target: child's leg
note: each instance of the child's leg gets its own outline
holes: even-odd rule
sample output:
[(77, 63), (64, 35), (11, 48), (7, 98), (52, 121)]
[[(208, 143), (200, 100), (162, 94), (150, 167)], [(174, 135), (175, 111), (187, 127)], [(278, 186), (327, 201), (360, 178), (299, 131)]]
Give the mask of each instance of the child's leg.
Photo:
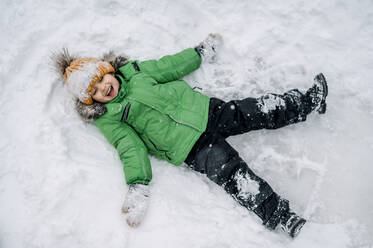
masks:
[(282, 95), (276, 94), (267, 94), (259, 98), (248, 98), (241, 100), (236, 100), (225, 102), (218, 99), (211, 99), (212, 108), (213, 120), (210, 127), (225, 137), (263, 128), (270, 129), (275, 129), (294, 123), (306, 120), (306, 116), (312, 111), (311, 106), (311, 99), (298, 90), (294, 89)]
[(210, 116), (208, 129), (212, 130), (225, 137), (263, 128), (270, 129), (276, 129), (294, 123), (301, 121), (305, 121), (308, 114), (314, 110), (321, 114), (325, 113), (326, 109), (326, 98), (328, 94), (328, 87), (324, 75), (320, 73), (315, 77), (313, 86), (304, 94), (296, 89), (291, 90), (282, 95), (276, 94), (268, 94), (258, 98), (248, 98), (241, 100), (234, 100), (226, 103), (218, 99), (212, 98), (210, 102)]
[(213, 143), (205, 142), (203, 143), (199, 142), (185, 162), (195, 170), (202, 173), (206, 174), (208, 178), (221, 186), (230, 194), (242, 205), (257, 214), (268, 228), (274, 229), (279, 224), (280, 220), (286, 216), (289, 212), (289, 205), (287, 200), (281, 198), (273, 190), (268, 183), (256, 175), (239, 156), (238, 152), (233, 149), (223, 138), (214, 139)]
[(210, 98), (209, 118), (207, 128), (196, 143), (185, 161), (189, 165), (196, 171), (206, 174), (208, 178), (220, 185), (242, 205), (256, 213), (267, 227), (273, 229), (280, 223), (282, 228), (292, 237), (296, 236), (306, 221), (294, 213), (290, 211), (288, 201), (282, 198), (270, 187), (268, 183), (256, 175), (239, 156), (237, 152), (224, 139), (229, 136), (263, 128), (274, 129), (305, 120), (307, 116), (312, 110), (316, 110), (320, 113), (325, 113), (326, 108), (327, 84), (324, 76), (320, 74), (315, 77), (315, 84), (304, 94), (295, 89), (287, 92), (283, 95), (269, 94), (259, 98), (248, 98), (241, 100), (227, 102), (214, 98)]

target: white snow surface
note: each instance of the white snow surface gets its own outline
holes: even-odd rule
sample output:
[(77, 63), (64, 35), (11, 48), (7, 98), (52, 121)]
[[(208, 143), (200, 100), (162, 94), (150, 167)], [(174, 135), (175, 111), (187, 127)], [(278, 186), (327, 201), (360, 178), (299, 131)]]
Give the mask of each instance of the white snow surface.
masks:
[[(204, 0), (196, 1), (172, 0), (160, 1), (149, 0), (123, 1), (80, 1), (2, 0), (0, 22), (0, 244), (0, 248), (73, 247), (210, 247), (216, 248), (239, 247), (372, 247), (373, 227), (373, 128), (373, 2), (369, 0), (348, 1), (344, 0), (315, 1), (295, 0), (279, 1)], [(307, 89), (313, 82), (314, 75), (323, 71), (329, 83), (328, 109), (325, 115), (311, 114), (306, 122), (275, 130), (261, 130), (233, 137), (228, 139), (255, 172), (269, 182), (279, 194), (290, 200), (293, 209), (308, 220), (298, 238), (291, 240), (279, 230), (270, 231), (261, 225), (259, 218), (238, 204), (220, 188), (205, 177), (183, 166), (176, 167), (151, 157), (154, 178), (150, 185), (151, 195), (149, 210), (142, 224), (137, 228), (128, 227), (120, 208), (128, 188), (125, 183), (121, 163), (116, 152), (95, 126), (84, 124), (73, 110), (71, 98), (50, 67), (49, 54), (64, 47), (83, 56), (99, 56), (111, 49), (117, 53), (124, 53), (141, 60), (161, 57), (198, 44), (211, 32), (223, 35), (224, 43), (214, 64), (205, 63), (197, 71), (184, 78), (193, 86), (201, 87), (203, 93), (226, 100), (260, 96), (266, 93), (280, 93), (294, 88)]]

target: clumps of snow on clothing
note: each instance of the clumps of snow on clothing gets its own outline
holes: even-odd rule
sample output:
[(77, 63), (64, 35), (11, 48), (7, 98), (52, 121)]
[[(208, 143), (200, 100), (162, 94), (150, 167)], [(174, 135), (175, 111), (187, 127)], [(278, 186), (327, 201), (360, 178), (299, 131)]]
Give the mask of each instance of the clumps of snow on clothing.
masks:
[(222, 46), (223, 42), (222, 36), (219, 34), (209, 34), (207, 38), (201, 43), (202, 49), (202, 56), (203, 60), (207, 61), (207, 62), (211, 63), (215, 62), (216, 58), (216, 53), (218, 49)]
[(312, 103), (314, 109), (320, 109), (322, 100), (323, 100), (325, 92), (323, 91), (325, 90), (321, 82), (322, 81), (317, 80), (317, 76), (316, 78), (315, 76), (314, 83), (310, 89), (306, 92), (310, 95)]
[[(0, 159), (0, 247), (106, 248), (113, 247), (170, 247), (185, 248), (224, 247), (277, 248), (294, 247), (363, 248), (373, 247), (373, 188), (371, 182), (373, 171), (372, 162), (373, 140), (373, 69), (373, 14), (373, 1), (266, 1), (186, 1), (96, 1), (88, 7), (85, 1), (67, 1), (63, 8), (59, 8), (61, 1), (52, 0), (47, 3), (40, 1), (0, 1), (3, 11), (1, 16), (2, 46), (0, 62), (0, 108), (1, 118)], [(262, 130), (229, 138), (229, 142), (259, 175), (265, 179), (282, 195), (291, 199), (293, 209), (310, 220), (295, 241), (276, 231), (269, 231), (262, 227), (257, 217), (241, 207), (217, 185), (205, 177), (182, 166), (176, 167), (150, 156), (154, 176), (151, 188), (151, 210), (147, 213), (140, 230), (131, 230), (119, 212), (128, 188), (123, 177), (122, 164), (115, 150), (94, 125), (84, 125), (77, 117), (71, 100), (46, 64), (47, 56), (50, 51), (66, 46), (80, 55), (98, 57), (109, 49), (119, 53), (124, 52), (141, 59), (154, 59), (195, 45), (211, 31), (222, 33), (225, 43), (215, 64), (202, 64), (201, 68), (185, 77), (186, 81), (204, 89), (203, 93), (225, 100), (259, 96), (266, 92), (281, 92), (293, 88), (308, 88), (315, 72), (324, 70), (330, 85), (329, 113), (324, 116), (312, 115), (306, 123), (272, 131)], [(227, 79), (232, 84), (218, 86), (215, 82)], [(230, 74), (214, 74), (215, 70)]]
[(277, 110), (275, 109), (278, 108), (285, 108), (285, 101), (281, 98), (274, 94), (268, 94), (264, 96), (260, 98), (259, 97), (258, 106), (261, 110), (264, 113), (268, 113), (271, 111)]
[(148, 185), (138, 184), (129, 185), (129, 189), (126, 195), (124, 203), (122, 207), (122, 212), (126, 214), (126, 220), (129, 226), (135, 227), (141, 224), (144, 218), (148, 208), (149, 202), (149, 198), (150, 194)]
[(105, 66), (107, 62), (101, 61), (91, 61), (84, 63), (78, 70), (74, 70), (69, 76), (66, 83), (69, 92), (82, 101), (87, 99), (89, 96), (87, 90), (94, 77), (97, 76), (99, 77), (100, 75), (99, 71), (96, 69), (101, 66)]
[(259, 184), (255, 181), (251, 179), (249, 174), (247, 172), (243, 172), (240, 170), (242, 169), (238, 170), (234, 176), (234, 179), (237, 183), (238, 194), (238, 198), (245, 200), (251, 199), (256, 197), (254, 196), (259, 193)]

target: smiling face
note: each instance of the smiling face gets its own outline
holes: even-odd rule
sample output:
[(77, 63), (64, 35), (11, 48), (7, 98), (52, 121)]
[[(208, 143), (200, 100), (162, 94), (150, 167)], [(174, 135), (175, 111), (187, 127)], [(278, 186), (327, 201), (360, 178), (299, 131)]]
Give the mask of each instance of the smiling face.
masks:
[(109, 73), (103, 76), (101, 80), (96, 83), (93, 88), (92, 98), (96, 101), (101, 103), (105, 103), (109, 102), (114, 99), (117, 95), (119, 90), (119, 86), (120, 86), (118, 81), (114, 76), (113, 74)]

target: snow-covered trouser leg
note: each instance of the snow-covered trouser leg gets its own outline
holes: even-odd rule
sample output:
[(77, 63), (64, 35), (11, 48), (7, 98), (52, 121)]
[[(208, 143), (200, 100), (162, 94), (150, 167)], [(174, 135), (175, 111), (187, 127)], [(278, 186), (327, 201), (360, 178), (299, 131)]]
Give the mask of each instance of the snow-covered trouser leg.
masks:
[(283, 95), (269, 94), (259, 98), (249, 98), (227, 102), (214, 98), (210, 99), (209, 119), (206, 130), (196, 143), (185, 161), (190, 167), (199, 172), (206, 174), (208, 178), (220, 185), (242, 205), (251, 210), (259, 216), (267, 227), (273, 229), (277, 226), (283, 216), (288, 214), (289, 210), (289, 203), (274, 192), (268, 183), (253, 172), (234, 149), (229, 145), (225, 139), (229, 136), (263, 128), (274, 129), (305, 120), (307, 115), (312, 111), (310, 106), (311, 102), (310, 98), (295, 89), (287, 92)]
[(210, 144), (206, 144), (194, 148), (194, 151), (190, 154), (185, 162), (192, 168), (198, 172), (206, 174), (208, 178), (224, 188), (240, 204), (257, 214), (268, 228), (273, 229), (278, 225), (282, 217), (288, 213), (289, 209), (288, 201), (279, 197), (273, 190), (268, 183), (254, 173), (241, 158), (236, 150), (230, 146), (224, 138), (219, 138)]
[(210, 99), (210, 104), (213, 109), (210, 113), (209, 126), (224, 137), (244, 133), (253, 130), (264, 129), (275, 129), (294, 123), (306, 120), (306, 116), (311, 112), (311, 99), (297, 89), (293, 89), (282, 95), (276, 94), (267, 94), (259, 98), (248, 98), (241, 100), (235, 100), (227, 102), (214, 98)]

